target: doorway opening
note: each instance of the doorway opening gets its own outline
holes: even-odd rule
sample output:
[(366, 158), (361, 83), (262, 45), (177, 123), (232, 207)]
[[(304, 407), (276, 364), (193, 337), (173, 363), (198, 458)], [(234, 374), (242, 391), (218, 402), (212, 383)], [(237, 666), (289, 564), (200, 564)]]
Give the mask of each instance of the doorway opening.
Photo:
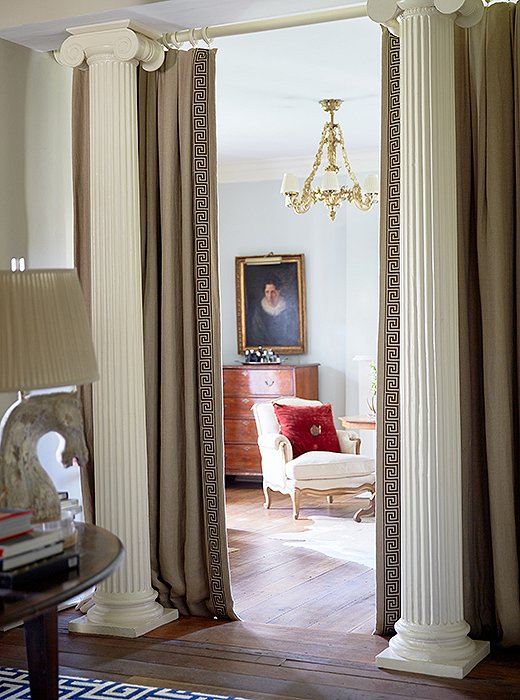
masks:
[[(360, 385), (359, 356), (376, 359), (377, 344), (379, 269), (379, 207), (363, 212), (345, 202), (331, 223), (327, 209), (319, 203), (301, 217), (285, 207), (279, 190), (284, 171), (291, 171), (303, 179), (310, 171), (324, 121), (319, 99), (344, 99), (341, 119), (347, 151), (358, 180), (379, 170), (381, 29), (367, 18), (218, 39), (217, 90), (220, 261), (223, 365), (238, 365), (243, 359), (237, 351), (237, 306), (235, 258), (245, 256), (304, 254), (306, 282), (307, 346), (305, 354), (281, 356), (282, 364), (319, 364), (318, 400), (331, 404), (338, 430), (340, 417), (369, 413)], [(271, 509), (265, 510), (254, 420), (248, 406), (241, 420), (240, 440), (249, 440), (256, 453), (256, 473), (249, 464), (243, 473), (227, 472), (226, 511), (231, 579), (236, 611), (242, 620), (289, 626), (372, 633), (375, 625), (375, 518), (356, 524), (351, 517), (367, 501), (351, 496), (335, 496), (332, 505), (324, 497), (303, 496), (299, 520), (293, 520), (290, 497), (273, 492)], [(365, 433), (361, 449), (376, 457), (373, 436)], [(327, 52), (309, 51), (309, 46), (327, 46)]]

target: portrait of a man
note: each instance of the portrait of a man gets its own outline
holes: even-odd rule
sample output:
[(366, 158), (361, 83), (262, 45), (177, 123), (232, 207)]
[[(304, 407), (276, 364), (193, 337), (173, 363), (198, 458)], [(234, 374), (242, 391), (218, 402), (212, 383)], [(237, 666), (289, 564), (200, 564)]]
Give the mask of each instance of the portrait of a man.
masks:
[(305, 327), (303, 255), (285, 256), (273, 256), (272, 264), (268, 258), (237, 258), (237, 311), (239, 352), (256, 347), (272, 348), (275, 352), (290, 353), (301, 353), (305, 351)]

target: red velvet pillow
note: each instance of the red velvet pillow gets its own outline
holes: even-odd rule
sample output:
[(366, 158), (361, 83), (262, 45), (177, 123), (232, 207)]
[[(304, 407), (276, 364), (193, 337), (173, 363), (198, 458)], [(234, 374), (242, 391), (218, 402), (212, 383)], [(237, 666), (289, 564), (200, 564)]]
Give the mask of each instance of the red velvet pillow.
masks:
[(280, 427), (279, 432), (290, 440), (293, 450), (293, 458), (304, 453), (317, 450), (335, 452), (340, 452), (340, 446), (333, 419), (331, 403), (312, 406), (298, 406), (273, 403), (274, 411)]

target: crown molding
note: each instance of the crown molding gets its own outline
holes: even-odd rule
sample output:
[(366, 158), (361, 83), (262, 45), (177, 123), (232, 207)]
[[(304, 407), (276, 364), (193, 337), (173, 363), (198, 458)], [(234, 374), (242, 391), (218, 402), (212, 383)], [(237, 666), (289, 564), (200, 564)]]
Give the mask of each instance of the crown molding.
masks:
[[(290, 172), (301, 178), (305, 178), (310, 171), (316, 154), (295, 158), (283, 158), (218, 161), (218, 183), (225, 183), (265, 181), (282, 180), (284, 172)], [(355, 174), (366, 173), (378, 173), (380, 156), (378, 149), (365, 149), (349, 152), (349, 159)]]

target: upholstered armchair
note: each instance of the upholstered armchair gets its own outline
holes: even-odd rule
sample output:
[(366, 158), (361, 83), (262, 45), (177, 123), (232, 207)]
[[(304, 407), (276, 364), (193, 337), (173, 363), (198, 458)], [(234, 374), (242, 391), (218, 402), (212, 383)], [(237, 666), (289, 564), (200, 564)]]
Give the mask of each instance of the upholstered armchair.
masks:
[[(280, 426), (275, 413), (275, 404), (285, 406), (325, 406), (319, 401), (314, 401), (293, 397), (282, 397), (269, 402), (255, 404), (252, 408), (258, 432), (258, 441), (262, 462), (263, 486), (265, 497), (265, 508), (269, 508), (271, 502), (270, 491), (276, 491), (290, 495), (293, 505), (293, 515), (296, 520), (299, 515), (301, 494), (325, 495), (329, 503), (333, 503), (333, 496), (343, 494), (359, 494), (367, 491), (371, 494), (368, 506), (360, 509), (354, 514), (354, 520), (360, 522), (363, 515), (373, 515), (375, 511), (375, 463), (373, 459), (360, 454), (360, 438), (344, 430), (335, 430), (339, 444), (339, 451), (327, 451), (316, 449), (294, 456), (292, 443), (286, 436), (280, 433)], [(313, 424), (309, 428), (319, 434), (320, 427)]]

